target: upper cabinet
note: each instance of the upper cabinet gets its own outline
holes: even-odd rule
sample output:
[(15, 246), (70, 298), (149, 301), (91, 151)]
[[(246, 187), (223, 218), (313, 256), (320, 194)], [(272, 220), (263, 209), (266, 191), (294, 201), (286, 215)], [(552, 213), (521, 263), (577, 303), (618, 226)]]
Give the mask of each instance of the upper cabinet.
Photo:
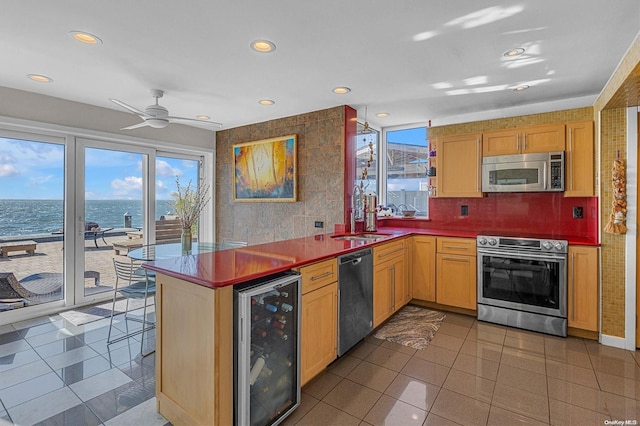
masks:
[(567, 123), (566, 128), (566, 142), (565, 165), (566, 170), (565, 183), (565, 197), (589, 197), (595, 195), (594, 188), (594, 133), (592, 121), (582, 121), (580, 122)]
[(481, 184), (482, 134), (478, 133), (446, 136), (440, 138), (436, 141), (437, 147), (437, 153), (436, 162), (437, 166), (438, 186), (437, 197), (482, 197)]
[(554, 125), (538, 126), (488, 132), (484, 132), (482, 135), (483, 156), (511, 155), (516, 154), (534, 153), (560, 151), (565, 151), (565, 124), (556, 124)]

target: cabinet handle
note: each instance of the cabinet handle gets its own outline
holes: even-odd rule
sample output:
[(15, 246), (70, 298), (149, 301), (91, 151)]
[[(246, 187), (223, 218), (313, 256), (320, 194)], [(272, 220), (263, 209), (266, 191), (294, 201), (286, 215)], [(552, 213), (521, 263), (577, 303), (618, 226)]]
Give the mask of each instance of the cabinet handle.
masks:
[[(481, 141), (479, 136), (477, 139), (477, 146), (476, 151), (477, 157), (476, 157), (479, 162), (481, 162), (482, 155), (481, 146)], [(476, 174), (476, 192), (481, 192), (480, 179), (481, 167), (479, 167)]]
[(460, 258), (462, 257), (457, 257), (443, 256), (442, 259), (445, 260), (449, 260), (463, 262), (468, 263), (469, 261), (470, 260), (466, 257)]
[(568, 152), (569, 156), (569, 182), (570, 190), (573, 190), (573, 158), (572, 143), (572, 139), (573, 129), (569, 127), (569, 148)]
[(404, 250), (404, 248), (400, 248), (395, 250), (394, 250), (390, 252), (381, 254), (378, 254), (378, 258), (386, 257), (387, 256), (398, 252)]
[(311, 281), (315, 281), (316, 280), (321, 279), (328, 276), (333, 275), (333, 272), (326, 272), (326, 273), (316, 276), (311, 277)]
[(463, 246), (451, 245), (443, 244), (443, 248), (451, 249), (462, 250), (466, 250), (468, 249), (467, 246)]
[(521, 151), (525, 152), (527, 148), (526, 147), (526, 132), (523, 132), (523, 150)]
[(395, 265), (394, 265), (390, 268), (391, 280), (391, 293), (392, 297), (390, 309), (390, 313), (394, 311), (395, 303)]
[(519, 133), (516, 133), (516, 152), (519, 152), (520, 148), (519, 141)]

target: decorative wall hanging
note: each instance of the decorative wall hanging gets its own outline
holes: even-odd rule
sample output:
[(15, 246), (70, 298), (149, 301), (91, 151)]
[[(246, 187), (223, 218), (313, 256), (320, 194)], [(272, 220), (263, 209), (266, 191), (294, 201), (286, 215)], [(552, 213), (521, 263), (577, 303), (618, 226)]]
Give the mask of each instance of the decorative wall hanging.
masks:
[(624, 234), (627, 232), (626, 221), (627, 206), (626, 195), (626, 173), (624, 161), (619, 158), (620, 156), (618, 151), (617, 158), (613, 163), (612, 174), (612, 181), (614, 198), (612, 204), (612, 210), (609, 221), (605, 227), (605, 232), (615, 234)]
[(239, 202), (295, 202), (297, 198), (297, 167), (296, 163), (297, 151), (297, 135), (292, 135), (238, 144), (234, 144), (232, 148), (234, 157), (233, 200)]

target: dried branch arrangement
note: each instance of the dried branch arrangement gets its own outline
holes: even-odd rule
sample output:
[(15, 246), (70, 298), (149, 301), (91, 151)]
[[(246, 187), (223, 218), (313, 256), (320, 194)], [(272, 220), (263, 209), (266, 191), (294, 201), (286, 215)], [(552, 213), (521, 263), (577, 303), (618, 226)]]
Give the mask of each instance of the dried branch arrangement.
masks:
[(177, 190), (171, 194), (172, 200), (167, 203), (173, 210), (178, 217), (181, 223), (183, 229), (191, 228), (197, 221), (203, 209), (210, 200), (209, 192), (210, 188), (208, 184), (202, 183), (199, 184), (193, 189), (191, 180), (186, 187), (182, 186), (176, 177), (176, 184)]

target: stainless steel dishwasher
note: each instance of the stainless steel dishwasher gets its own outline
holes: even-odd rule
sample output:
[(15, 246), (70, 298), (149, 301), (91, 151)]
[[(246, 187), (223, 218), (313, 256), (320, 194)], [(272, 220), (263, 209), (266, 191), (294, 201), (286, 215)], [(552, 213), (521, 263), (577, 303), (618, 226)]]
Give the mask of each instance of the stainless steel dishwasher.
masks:
[(338, 356), (341, 356), (373, 330), (373, 272), (372, 249), (363, 250), (338, 257), (338, 288), (339, 292), (338, 303)]

